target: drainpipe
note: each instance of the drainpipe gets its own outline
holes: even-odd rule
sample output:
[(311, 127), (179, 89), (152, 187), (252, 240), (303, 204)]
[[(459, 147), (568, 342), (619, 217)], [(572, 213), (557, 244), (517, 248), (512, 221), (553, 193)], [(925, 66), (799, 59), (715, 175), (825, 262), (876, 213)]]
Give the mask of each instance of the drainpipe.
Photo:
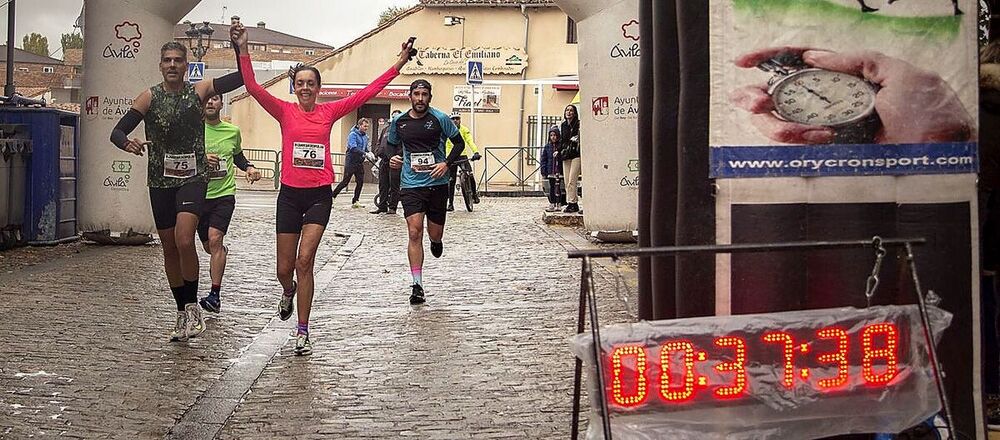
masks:
[(11, 0), (8, 4), (8, 23), (7, 48), (6, 77), (6, 81), (4, 89), (4, 96), (12, 97), (15, 91), (14, 78), (14, 58), (15, 20), (15, 1)]
[[(525, 119), (525, 101), (526, 85), (522, 84), (519, 122), (518, 137), (518, 143), (520, 143), (523, 138)], [(523, 3), (520, 8), (525, 20), (524, 33), (524, 49), (527, 54), (528, 51), (528, 44), (530, 19), (526, 11), (526, 7)], [(527, 72), (527, 67), (522, 72), (522, 81), (526, 80)], [(542, 121), (538, 121), (539, 124)]]

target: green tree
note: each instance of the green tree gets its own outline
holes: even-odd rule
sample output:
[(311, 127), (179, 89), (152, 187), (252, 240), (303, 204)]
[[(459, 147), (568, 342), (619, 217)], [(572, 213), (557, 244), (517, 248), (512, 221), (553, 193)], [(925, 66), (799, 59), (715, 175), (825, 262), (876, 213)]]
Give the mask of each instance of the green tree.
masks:
[(392, 20), (402, 13), (410, 9), (411, 8), (400, 6), (390, 6), (381, 12), (379, 18), (378, 27)]
[(80, 34), (74, 33), (70, 33), (68, 34), (62, 34), (61, 39), (61, 45), (64, 52), (67, 49), (84, 49), (84, 42), (83, 38)]
[(49, 56), (48, 43), (46, 36), (36, 33), (31, 33), (23, 37), (23, 50), (39, 55), (45, 56)]

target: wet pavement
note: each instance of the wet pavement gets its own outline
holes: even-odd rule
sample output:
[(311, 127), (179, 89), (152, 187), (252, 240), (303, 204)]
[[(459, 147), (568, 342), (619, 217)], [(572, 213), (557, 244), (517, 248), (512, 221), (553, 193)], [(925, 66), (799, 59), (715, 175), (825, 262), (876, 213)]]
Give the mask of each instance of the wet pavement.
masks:
[[(283, 322), (274, 317), (279, 288), (274, 276), (274, 192), (242, 191), (227, 241), (231, 251), (223, 288), (223, 313), (210, 316), (207, 333), (187, 343), (166, 343), (174, 318), (173, 302), (165, 285), (160, 248), (154, 244), (131, 247), (109, 247), (86, 244), (13, 250), (0, 255), (0, 303), (5, 304), (0, 325), (0, 438), (320, 438), (563, 438), (569, 433), (573, 364), (567, 341), (575, 331), (579, 290), (579, 262), (566, 259), (566, 249), (591, 246), (576, 230), (542, 223), (543, 198), (485, 198), (474, 213), (457, 212), (449, 214), (443, 258), (428, 257), (423, 271), (428, 305), (413, 308), (407, 301), (410, 279), (405, 250), (405, 222), (401, 216), (375, 215), (349, 207), (347, 197), (338, 198), (317, 257), (317, 290), (310, 327), (315, 354), (299, 358), (291, 354), (294, 320)], [(596, 272), (604, 323), (628, 321), (629, 295), (615, 266), (601, 265)], [(207, 256), (202, 255), (202, 285), (208, 287)]]

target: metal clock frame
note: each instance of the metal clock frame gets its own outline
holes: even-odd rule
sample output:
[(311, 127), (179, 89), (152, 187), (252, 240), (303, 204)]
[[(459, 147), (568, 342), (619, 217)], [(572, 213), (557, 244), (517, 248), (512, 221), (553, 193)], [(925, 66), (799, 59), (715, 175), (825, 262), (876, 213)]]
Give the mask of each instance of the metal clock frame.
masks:
[[(598, 371), (597, 380), (598, 398), (604, 438), (612, 440), (611, 426), (606, 395), (603, 391), (605, 387), (601, 351), (601, 340), (594, 286), (592, 262), (593, 258), (610, 258), (614, 260), (627, 256), (646, 257), (698, 253), (724, 254), (766, 252), (811, 251), (834, 249), (871, 248), (875, 251), (876, 260), (872, 275), (868, 277), (865, 294), (869, 304), (878, 282), (878, 274), (886, 247), (901, 248), (907, 263), (906, 268), (910, 272), (930, 361), (950, 438), (956, 439), (952, 414), (945, 390), (936, 348), (931, 338), (932, 333), (926, 307), (927, 301), (921, 287), (914, 258), (913, 246), (927, 243), (925, 238), (908, 238), (886, 239), (876, 236), (868, 240), (828, 241), (810, 241), (744, 244), (676, 246), (613, 250), (579, 250), (567, 252), (570, 259), (582, 259), (577, 334), (584, 334), (586, 318), (589, 312), (590, 329), (594, 348), (594, 361)], [(583, 365), (581, 358), (576, 358), (575, 365), (571, 440), (578, 439), (579, 427)]]

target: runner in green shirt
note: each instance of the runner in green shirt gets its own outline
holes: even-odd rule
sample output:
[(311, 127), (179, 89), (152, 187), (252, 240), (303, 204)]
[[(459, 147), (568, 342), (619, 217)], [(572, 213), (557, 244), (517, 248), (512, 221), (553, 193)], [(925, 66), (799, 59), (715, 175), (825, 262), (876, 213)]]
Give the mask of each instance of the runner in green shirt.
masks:
[(218, 166), (210, 166), (207, 173), (209, 178), (203, 211), (197, 231), (205, 249), (211, 256), (210, 263), (210, 273), (212, 285), (210, 293), (199, 301), (201, 307), (210, 312), (218, 313), (221, 309), (220, 289), (225, 268), (228, 249), (222, 242), (228, 229), (235, 207), (235, 197), (236, 189), (234, 165), (245, 171), (247, 180), (252, 183), (260, 179), (260, 174), (252, 164), (248, 162), (241, 149), (241, 136), (239, 127), (219, 119), (223, 103), (219, 94), (209, 98), (204, 107), (205, 123), (205, 144), (207, 157), (216, 158)]

